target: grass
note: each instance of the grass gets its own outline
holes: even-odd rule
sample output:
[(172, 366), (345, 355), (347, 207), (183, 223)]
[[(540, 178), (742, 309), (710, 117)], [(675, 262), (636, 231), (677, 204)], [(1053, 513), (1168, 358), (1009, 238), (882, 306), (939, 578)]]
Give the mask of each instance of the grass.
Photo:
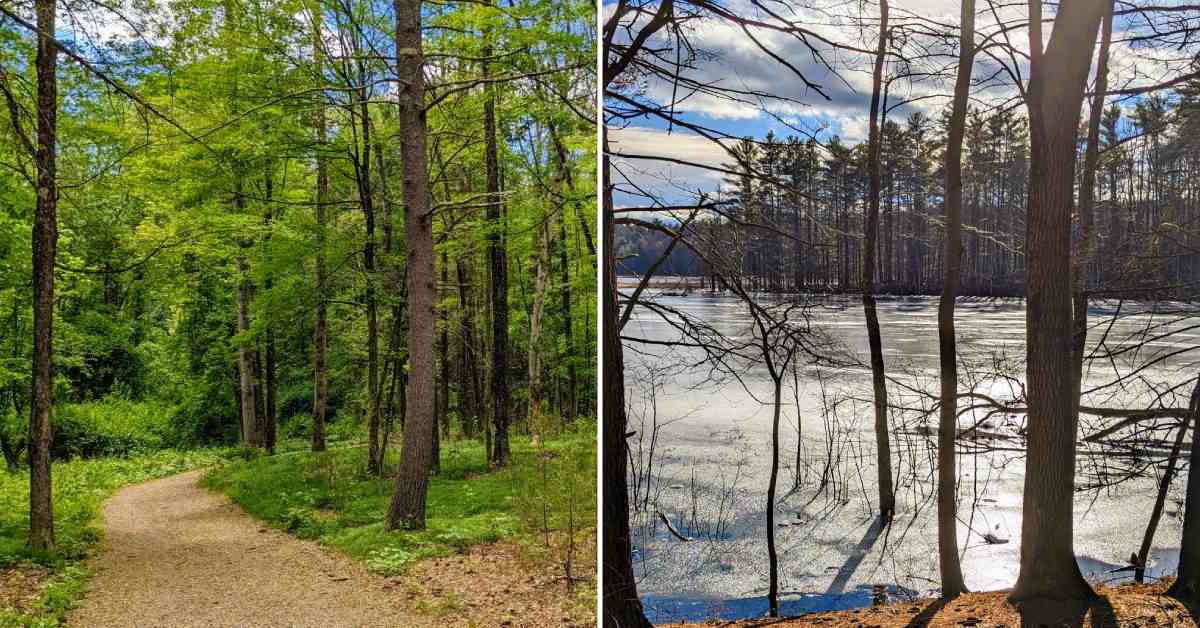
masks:
[[(513, 463), (508, 469), (489, 470), (481, 443), (470, 441), (443, 442), (440, 473), (430, 480), (427, 505), (427, 528), (422, 531), (386, 531), (383, 524), (394, 488), (394, 480), (369, 477), (365, 471), (365, 450), (355, 447), (316, 453), (307, 452), (237, 461), (212, 470), (201, 483), (228, 495), (252, 515), (303, 538), (316, 539), (360, 561), (376, 573), (398, 575), (416, 561), (453, 554), (479, 544), (508, 539), (525, 540), (559, 537), (569, 528), (578, 533), (594, 529), (596, 516), (595, 453), (595, 423), (584, 423), (539, 445), (519, 436), (512, 441)], [(391, 452), (388, 469), (396, 469), (396, 453)]]
[(123, 458), (78, 459), (63, 463), (55, 463), (52, 469), (56, 546), (54, 553), (35, 553), (27, 546), (28, 530), (28, 471), (0, 474), (0, 569), (9, 569), (28, 563), (44, 565), (53, 572), (47, 585), (33, 604), (24, 609), (0, 608), (0, 627), (20, 626), (47, 627), (58, 626), (79, 596), (89, 575), (84, 559), (95, 549), (101, 538), (98, 517), (102, 502), (119, 487), (219, 463), (232, 455), (230, 449), (201, 449), (185, 451), (166, 450)]

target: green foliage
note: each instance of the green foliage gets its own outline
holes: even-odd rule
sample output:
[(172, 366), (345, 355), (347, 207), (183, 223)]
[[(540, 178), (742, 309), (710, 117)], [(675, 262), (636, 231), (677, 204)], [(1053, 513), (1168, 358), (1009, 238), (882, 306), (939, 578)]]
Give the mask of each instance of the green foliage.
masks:
[(172, 443), (171, 407), (160, 402), (150, 401), (132, 401), (111, 397), (98, 402), (58, 405), (55, 410), (52, 455), (60, 460), (78, 457), (127, 456), (162, 449)]
[(516, 511), (520, 516), (523, 529), (541, 533), (547, 545), (553, 543), (551, 532), (572, 530), (577, 531), (594, 527), (596, 516), (596, 449), (594, 439), (584, 438), (586, 434), (595, 434), (595, 422), (582, 420), (571, 426), (565, 434), (554, 439), (532, 445), (531, 457), (527, 463), (516, 466), (512, 471), (515, 488)]
[[(513, 467), (497, 471), (489, 470), (481, 444), (471, 441), (453, 441), (442, 444), (441, 473), (430, 480), (426, 531), (386, 531), (383, 524), (395, 482), (366, 476), (363, 453), (359, 448), (335, 449), (317, 454), (306, 452), (265, 457), (216, 468), (205, 477), (204, 484), (225, 493), (251, 513), (302, 538), (317, 539), (363, 562), (372, 570), (387, 574), (403, 573), (414, 561), (451, 554), (478, 544), (505, 539), (518, 539), (566, 530), (570, 516), (562, 509), (575, 506), (574, 521), (578, 530), (595, 530), (595, 424), (583, 421), (578, 429), (537, 447), (526, 438), (513, 439)], [(559, 485), (542, 492), (543, 473)], [(389, 457), (389, 465), (396, 465), (395, 455)]]

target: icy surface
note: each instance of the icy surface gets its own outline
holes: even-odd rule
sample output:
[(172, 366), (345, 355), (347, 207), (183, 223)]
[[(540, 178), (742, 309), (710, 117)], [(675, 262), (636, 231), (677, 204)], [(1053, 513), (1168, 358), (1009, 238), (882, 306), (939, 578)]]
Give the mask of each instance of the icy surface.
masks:
[[(762, 366), (745, 366), (735, 378), (713, 379), (698, 350), (626, 341), (632, 457), (631, 482), (639, 486), (632, 517), (638, 587), (652, 621), (760, 616), (766, 612), (767, 564), (765, 505), (770, 466), (771, 384)], [(874, 514), (878, 496), (868, 370), (802, 369), (797, 392), (789, 379), (784, 393), (777, 529), (784, 614), (870, 605), (876, 599), (930, 594), (938, 588), (934, 456), (936, 435), (894, 415), (892, 441), (898, 508), (893, 526), (882, 530)], [(967, 586), (975, 591), (1010, 588), (1017, 578), (1024, 474), (1023, 440), (1001, 438), (972, 454), (960, 446), (958, 539)], [(1142, 476), (1102, 489), (1081, 486), (1075, 497), (1074, 540), (1081, 571), (1091, 580), (1108, 582), (1129, 578), (1128, 557), (1138, 549), (1155, 496), (1161, 464), (1151, 464)], [(1083, 389), (1090, 390), (1174, 350), (1200, 346), (1200, 336), (1179, 313), (1128, 316), (1132, 306), (1105, 303), (1091, 310), (1090, 347), (1102, 336), (1111, 348), (1171, 330), (1172, 334), (1089, 369)], [(1017, 374), (1008, 382), (983, 381), (980, 390), (1004, 399), (1023, 383), (1025, 311), (1021, 300), (961, 300), (956, 313), (960, 353), (975, 363), (1002, 363)], [(878, 305), (889, 374), (919, 389), (937, 391), (936, 298), (883, 298)], [(1196, 359), (1186, 351), (1144, 369), (1122, 389), (1110, 386), (1085, 394), (1084, 405), (1145, 407), (1148, 381), (1162, 389), (1196, 375)], [(686, 297), (662, 297), (660, 301), (735, 337), (750, 334), (745, 306), (730, 296), (694, 293)], [(858, 299), (831, 299), (810, 312), (815, 326), (828, 331), (866, 361), (866, 332)], [(1175, 571), (1185, 473), (1176, 479), (1155, 538), (1148, 575), (1153, 577)], [(640, 308), (624, 331), (624, 335), (661, 341), (678, 340), (678, 334), (658, 316)], [(1083, 485), (1112, 462), (1080, 441), (1077, 483)], [(1024, 416), (992, 416), (987, 428), (1014, 436)], [(645, 470), (655, 420), (659, 425), (652, 470)], [(983, 415), (967, 412), (959, 423), (964, 428)], [(661, 521), (665, 517), (688, 542), (681, 541)], [(825, 411), (833, 398), (839, 400), (835, 413)], [(804, 443), (797, 473), (797, 441)], [(1157, 436), (1168, 439), (1175, 433), (1165, 429)]]

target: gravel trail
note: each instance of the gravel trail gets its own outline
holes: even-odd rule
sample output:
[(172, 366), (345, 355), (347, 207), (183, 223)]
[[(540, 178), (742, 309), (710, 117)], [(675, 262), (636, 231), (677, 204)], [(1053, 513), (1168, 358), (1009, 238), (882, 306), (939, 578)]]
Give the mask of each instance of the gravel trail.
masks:
[(105, 547), (93, 564), (96, 571), (80, 608), (71, 615), (68, 625), (81, 628), (152, 627), (190, 628), (195, 627), (430, 627), (430, 618), (414, 616), (404, 609), (404, 593), (394, 583), (366, 572), (361, 566), (320, 546), (265, 527), (228, 500), (197, 485), (203, 471), (194, 471), (125, 488), (108, 500), (104, 507)]

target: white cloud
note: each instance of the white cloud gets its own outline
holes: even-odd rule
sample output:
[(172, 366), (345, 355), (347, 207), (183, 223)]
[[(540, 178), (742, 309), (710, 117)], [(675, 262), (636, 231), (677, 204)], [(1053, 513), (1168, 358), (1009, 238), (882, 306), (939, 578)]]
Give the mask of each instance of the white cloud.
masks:
[[(719, 143), (689, 132), (674, 131), (670, 133), (660, 129), (636, 126), (609, 130), (610, 149), (613, 153), (614, 183), (627, 192), (639, 188), (661, 195), (663, 199), (693, 199), (700, 194), (715, 191), (726, 175), (708, 168), (720, 168), (732, 160)], [(687, 162), (683, 164), (660, 160), (637, 159), (620, 155), (648, 155)]]

